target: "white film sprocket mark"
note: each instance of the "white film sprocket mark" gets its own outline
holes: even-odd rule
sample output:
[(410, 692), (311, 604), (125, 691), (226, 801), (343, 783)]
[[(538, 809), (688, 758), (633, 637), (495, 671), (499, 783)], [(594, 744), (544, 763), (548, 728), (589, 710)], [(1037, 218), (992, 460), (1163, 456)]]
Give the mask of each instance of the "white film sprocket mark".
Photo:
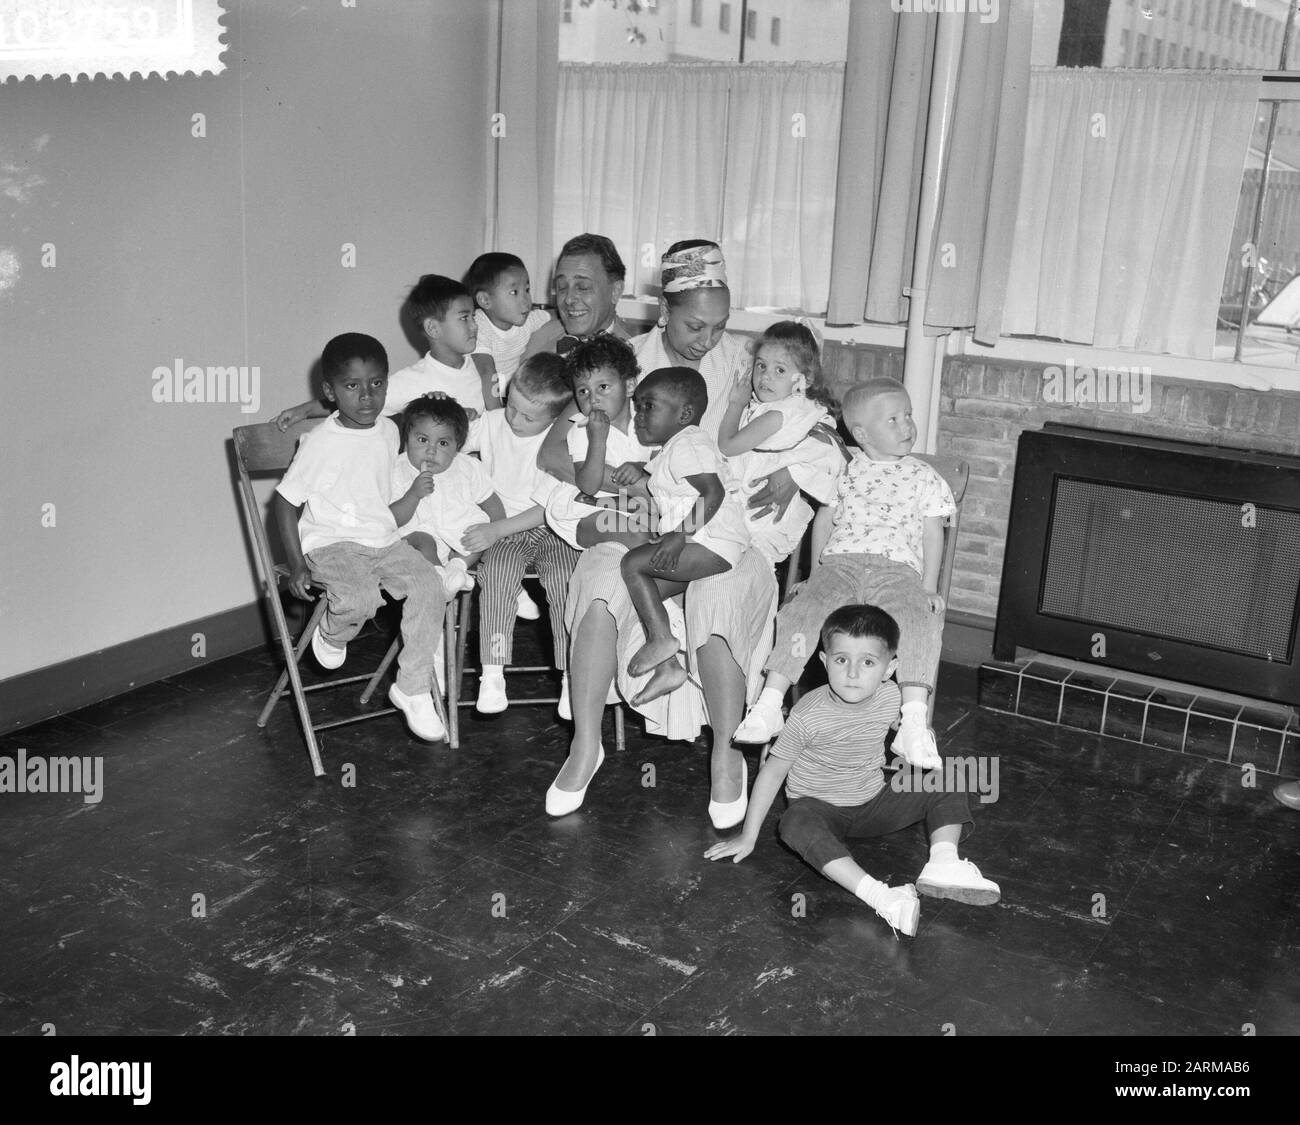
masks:
[(226, 68), (221, 60), (223, 28), (220, 21), (224, 13), (218, 0), (0, 0), (0, 80), (69, 76), (74, 82), (82, 78), (199, 74), (217, 74)]

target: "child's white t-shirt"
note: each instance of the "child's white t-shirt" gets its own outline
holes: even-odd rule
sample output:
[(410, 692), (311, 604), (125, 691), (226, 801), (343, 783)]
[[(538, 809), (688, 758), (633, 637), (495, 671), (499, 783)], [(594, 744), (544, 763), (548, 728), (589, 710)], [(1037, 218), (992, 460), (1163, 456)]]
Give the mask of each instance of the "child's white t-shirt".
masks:
[(276, 490), (291, 504), (304, 506), (298, 525), (303, 554), (337, 542), (352, 542), (372, 548), (385, 548), (399, 539), (398, 528), (389, 507), (391, 500), (392, 468), (399, 446), (398, 429), (391, 420), (382, 417), (369, 429), (355, 429), (341, 426), (337, 411), (300, 439), (296, 455)]
[(476, 353), (487, 354), (493, 358), (497, 373), (497, 394), (503, 401), (511, 378), (520, 365), (521, 359), (531, 334), (551, 320), (550, 314), (543, 310), (532, 310), (523, 325), (503, 330), (494, 325), (483, 309), (478, 309), (475, 314), (478, 330)]
[(909, 456), (892, 461), (875, 461), (860, 451), (855, 451), (840, 484), (832, 521), (832, 530), (822, 554), (853, 553), (881, 555), (907, 565), (923, 576), (923, 535), (925, 518), (951, 518), (957, 509), (950, 488), (940, 474), (928, 464)]
[(537, 466), (538, 453), (549, 429), (530, 437), (518, 437), (506, 422), (506, 410), (493, 410), (472, 421), (463, 452), (478, 452), (494, 490), (501, 500), (507, 518), (519, 515), (538, 504), (533, 494), (551, 478)]
[[(453, 548), (457, 553), (464, 554), (461, 538), (467, 528), (490, 519), (479, 505), (493, 495), (494, 489), (482, 462), (458, 452), (444, 472), (435, 475), (434, 492), (420, 499), (411, 520), (400, 528), (403, 537), (419, 530), (429, 534)], [(394, 503), (408, 491), (420, 473), (405, 454), (400, 454), (394, 464), (392, 478), (392, 496)]]
[(740, 428), (769, 413), (780, 413), (782, 420), (777, 432), (755, 448), (754, 452), (783, 452), (792, 448), (805, 438), (814, 427), (821, 423), (833, 424), (833, 418), (822, 404), (803, 395), (792, 395), (784, 399), (767, 402), (751, 401), (741, 415)]
[[(648, 488), (659, 509), (658, 529), (661, 534), (679, 529), (701, 495), (686, 479), (691, 476), (714, 473), (725, 485), (726, 471), (723, 458), (715, 442), (697, 426), (688, 426), (673, 436), (647, 466), (650, 473)], [(748, 545), (749, 537), (740, 503), (734, 493), (727, 492), (720, 508), (705, 526), (691, 536), (700, 543), (707, 538)]]
[(481, 377), (471, 355), (466, 355), (460, 368), (449, 367), (428, 354), (413, 364), (389, 376), (385, 409), (386, 414), (397, 414), (404, 410), (411, 401), (430, 392), (439, 391), (456, 400), (462, 407), (484, 413), (485, 409)]
[[(643, 446), (637, 439), (634, 430), (624, 432), (611, 423), (607, 433), (605, 449), (605, 462), (608, 467), (617, 468), (628, 462), (647, 462), (654, 456), (655, 448)], [(574, 424), (565, 437), (570, 458), (576, 465), (585, 461), (589, 445), (586, 416), (578, 412), (570, 418)]]

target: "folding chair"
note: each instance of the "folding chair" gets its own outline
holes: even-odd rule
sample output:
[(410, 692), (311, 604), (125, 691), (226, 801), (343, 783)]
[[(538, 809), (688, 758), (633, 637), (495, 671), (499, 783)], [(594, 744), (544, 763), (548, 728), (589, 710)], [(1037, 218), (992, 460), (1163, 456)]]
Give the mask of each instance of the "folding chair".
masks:
[[(944, 478), (953, 494), (956, 510), (951, 520), (944, 530), (944, 542), (937, 587), (946, 606), (951, 583), (962, 508), (969, 477), (969, 466), (965, 461), (954, 458), (930, 455), (912, 454), (918, 459), (930, 465)], [(806, 548), (811, 555), (811, 525), (798, 548), (791, 554), (783, 589), (783, 604), (789, 597), (794, 587), (800, 579), (802, 559)], [(929, 720), (932, 724), (935, 702), (935, 693), (931, 691), (928, 706)], [(797, 682), (792, 687), (793, 700), (797, 701), (801, 693)], [(809, 558), (810, 569), (814, 560)]]
[[(298, 665), (326, 608), (325, 598), (320, 596), (296, 643), (290, 635), (278, 584), (289, 576), (288, 568), (274, 562), (259, 504), (252, 487), (252, 475), (282, 474), (288, 468), (300, 437), (319, 423), (315, 419), (281, 432), (273, 422), (234, 428), (233, 435), (243, 514), (254, 544), (263, 592), (266, 597), (285, 664), (256, 723), (264, 729), (278, 700), (292, 694), (298, 712), (314, 774), (319, 777), (324, 775), (316, 732), (397, 712), (390, 707), (320, 723), (313, 722), (306, 694), (360, 682), (368, 682), (360, 703), (366, 705), (399, 650), (400, 636), (392, 642), (379, 668), (372, 673), (342, 677), (304, 686)], [(439, 690), (432, 693), (441, 720), (447, 725)], [(450, 637), (450, 623), (445, 626), (445, 636)]]

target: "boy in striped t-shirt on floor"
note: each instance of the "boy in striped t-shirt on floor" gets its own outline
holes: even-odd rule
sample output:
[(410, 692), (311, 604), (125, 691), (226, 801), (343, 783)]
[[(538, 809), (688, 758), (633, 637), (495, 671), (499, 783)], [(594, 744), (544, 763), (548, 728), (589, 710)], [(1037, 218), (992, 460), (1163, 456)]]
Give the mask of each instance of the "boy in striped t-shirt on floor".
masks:
[[(751, 853), (771, 805), (784, 781), (791, 804), (779, 821), (780, 838), (828, 878), (867, 903), (896, 931), (915, 936), (919, 920), (918, 889), (929, 896), (988, 906), (1000, 900), (999, 886), (981, 876), (975, 865), (957, 856), (963, 826), (972, 821), (965, 792), (897, 792), (884, 782), (884, 737), (898, 712), (900, 688), (891, 679), (897, 664), (899, 626), (890, 615), (875, 606), (849, 605), (833, 611), (822, 626), (822, 659), (829, 683), (799, 699), (755, 781), (741, 834), (709, 848), (705, 854), (711, 861), (730, 856), (737, 863)], [(923, 821), (930, 838), (930, 856), (916, 883), (890, 887), (872, 877), (851, 857), (846, 840), (886, 835)]]

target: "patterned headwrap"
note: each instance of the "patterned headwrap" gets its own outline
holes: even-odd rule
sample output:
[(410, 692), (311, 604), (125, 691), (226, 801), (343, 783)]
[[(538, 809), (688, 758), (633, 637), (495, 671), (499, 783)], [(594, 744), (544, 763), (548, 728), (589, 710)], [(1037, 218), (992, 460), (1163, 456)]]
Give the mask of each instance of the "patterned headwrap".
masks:
[(720, 249), (715, 246), (696, 246), (663, 257), (661, 263), (661, 280), (662, 292), (666, 294), (700, 288), (726, 287), (727, 283), (725, 263)]

